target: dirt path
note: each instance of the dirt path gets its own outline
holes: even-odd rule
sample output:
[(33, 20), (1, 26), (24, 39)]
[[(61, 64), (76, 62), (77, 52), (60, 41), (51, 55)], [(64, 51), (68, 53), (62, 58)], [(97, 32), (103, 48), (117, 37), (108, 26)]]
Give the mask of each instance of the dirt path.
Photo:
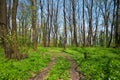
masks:
[(62, 56), (69, 61), (70, 61), (71, 65), (70, 74), (71, 80), (83, 80), (84, 76), (79, 70), (79, 68), (76, 62), (70, 55), (63, 53), (59, 55), (61, 55)]
[(48, 74), (49, 72), (52, 68), (56, 62), (57, 60), (58, 59), (54, 57), (52, 60), (52, 62), (50, 62), (47, 68), (46, 68), (42, 71), (34, 76), (30, 79), (28, 80), (44, 80)]
[(83, 80), (84, 76), (79, 70), (79, 68), (77, 64), (73, 58), (69, 55), (61, 51), (60, 52), (56, 54), (55, 55), (53, 51), (51, 54), (51, 55), (53, 58), (51, 63), (49, 63), (48, 67), (44, 69), (44, 70), (37, 74), (33, 77), (30, 79), (28, 80), (45, 80), (48, 74), (56, 62), (57, 61), (57, 57), (63, 57), (69, 61), (70, 61), (71, 65), (70, 74), (71, 79), (69, 80)]
[(77, 64), (73, 58), (69, 57), (65, 58), (70, 61), (71, 65), (70, 73), (71, 79), (72, 80), (81, 80), (85, 77), (83, 75), (79, 70), (79, 68)]
[[(84, 76), (79, 70), (79, 68), (75, 60), (69, 55), (64, 52), (60, 51), (59, 51), (56, 56), (54, 53), (54, 56), (61, 57), (59, 56), (63, 57), (69, 61), (70, 61), (71, 65), (70, 74), (71, 80), (83, 80)], [(52, 53), (52, 55), (53, 55), (53, 54)]]

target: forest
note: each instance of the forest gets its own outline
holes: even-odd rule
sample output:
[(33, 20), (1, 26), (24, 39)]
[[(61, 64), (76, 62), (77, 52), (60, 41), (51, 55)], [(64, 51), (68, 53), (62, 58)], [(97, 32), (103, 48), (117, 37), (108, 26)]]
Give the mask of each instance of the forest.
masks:
[(119, 80), (120, 78), (120, 0), (0, 0), (0, 80)]

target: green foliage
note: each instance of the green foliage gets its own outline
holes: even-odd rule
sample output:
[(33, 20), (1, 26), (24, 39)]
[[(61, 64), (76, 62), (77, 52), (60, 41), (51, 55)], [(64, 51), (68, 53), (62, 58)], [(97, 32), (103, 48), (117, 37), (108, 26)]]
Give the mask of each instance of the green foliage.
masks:
[[(51, 58), (50, 54), (53, 54), (54, 52), (54, 56), (58, 54), (57, 58), (58, 56), (58, 59), (56, 63), (53, 67), (51, 71), (50, 71), (46, 80), (57, 80), (59, 79), (70, 80), (70, 66), (71, 66), (69, 61), (62, 57), (59, 57), (59, 54), (62, 54), (63, 49), (61, 48), (56, 48), (50, 47), (52, 48), (46, 48), (38, 47), (38, 51), (36, 52), (34, 52), (30, 47), (29, 49), (24, 47), (22, 49), (21, 47), (21, 52), (26, 52), (23, 50), (28, 50), (29, 57), (25, 59), (18, 61), (12, 60), (8, 60), (3, 57), (4, 55), (3, 49), (0, 48), (0, 80), (21, 80), (26, 80), (32, 76), (32, 73), (36, 73), (39, 72), (45, 68), (51, 60)], [(100, 48), (69, 48), (64, 51), (65, 52), (75, 59), (75, 60), (80, 68), (80, 70), (85, 76), (86, 80), (119, 80), (120, 78), (120, 61), (119, 63), (120, 57), (120, 50), (118, 49), (106, 48), (102, 48), (98, 47)], [(87, 59), (84, 59), (84, 52), (88, 53), (87, 54)]]
[(24, 47), (22, 46), (27, 46), (32, 47), (32, 43), (30, 39), (28, 38), (30, 37), (23, 38), (22, 36), (18, 36), (18, 40), (19, 46)]
[(11, 60), (7, 60), (3, 57), (4, 53), (3, 55), (3, 50), (0, 50), (0, 80), (26, 80), (32, 76), (32, 73), (35, 73), (41, 70), (46, 67), (51, 60), (51, 58), (49, 54), (44, 52), (48, 51), (42, 48), (38, 48), (40, 49), (36, 52), (34, 52), (31, 48), (29, 51), (29, 57), (25, 59), (19, 61)]
[(57, 80), (61, 79), (66, 80), (70, 80), (70, 71), (69, 73), (70, 67), (70, 62), (62, 57), (59, 57), (57, 62), (53, 68), (50, 72), (48, 78), (45, 80)]
[[(70, 48), (72, 49), (67, 49), (66, 51), (67, 53), (72, 55), (73, 57), (77, 62), (80, 68), (80, 71), (83, 72), (87, 80), (119, 80), (120, 78), (120, 70), (119, 72), (120, 66), (120, 61), (119, 63), (120, 57), (120, 50), (116, 49), (108, 48), (110, 49), (106, 48)], [(88, 58), (86, 59), (84, 59), (84, 55), (82, 54), (85, 52), (87, 52)]]

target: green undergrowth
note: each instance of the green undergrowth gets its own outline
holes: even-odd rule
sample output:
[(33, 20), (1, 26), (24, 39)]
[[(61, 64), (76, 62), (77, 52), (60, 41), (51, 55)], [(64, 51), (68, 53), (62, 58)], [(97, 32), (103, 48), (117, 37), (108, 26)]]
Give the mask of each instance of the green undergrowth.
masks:
[(25, 80), (29, 79), (32, 75), (32, 73), (36, 73), (40, 71), (44, 68), (47, 67), (48, 64), (51, 60), (51, 56), (49, 54), (47, 49), (45, 48), (38, 48), (38, 50), (39, 51), (35, 52), (31, 49), (29, 49), (28, 53), (29, 57), (25, 59), (17, 61), (15, 60), (8, 60), (4, 58), (4, 54), (2, 49), (0, 49), (0, 80)]
[(70, 62), (62, 57), (59, 57), (56, 63), (48, 75), (47, 79), (45, 80), (70, 80)]
[[(88, 80), (119, 80), (120, 78), (120, 51), (119, 49), (105, 48), (70, 48), (65, 51), (65, 52), (72, 55), (72, 56), (76, 61), (78, 64), (80, 68), (80, 71), (85, 75), (85, 79)], [(87, 59), (84, 59), (84, 52), (88, 53), (87, 54)]]
[[(74, 58), (80, 68), (80, 70), (84, 75), (86, 80), (119, 80), (120, 78), (120, 49), (107, 48), (103, 48), (97, 47), (99, 48), (69, 48), (63, 52), (67, 54), (68, 54)], [(49, 62), (51, 61), (51, 57), (50, 54), (56, 53), (53, 55), (57, 55), (57, 53), (61, 53), (62, 55), (63, 48), (53, 48), (55, 47), (46, 48), (38, 47), (38, 51), (36, 52), (32, 51), (34, 50), (30, 48), (26, 48), (22, 47), (20, 51), (22, 52), (20, 53), (26, 53), (30, 56), (28, 58), (21, 60), (18, 61), (14, 60), (9, 60), (5, 59), (3, 49), (0, 48), (0, 80), (27, 80), (31, 77), (33, 73), (37, 73), (44, 69), (44, 68), (48, 66)], [(70, 62), (64, 58), (63, 57), (59, 57), (59, 55), (58, 54), (58, 59), (56, 63), (53, 67), (51, 71), (50, 71), (46, 80), (56, 80), (61, 79), (66, 80), (70, 80)], [(84, 59), (84, 53), (87, 53), (87, 59)]]

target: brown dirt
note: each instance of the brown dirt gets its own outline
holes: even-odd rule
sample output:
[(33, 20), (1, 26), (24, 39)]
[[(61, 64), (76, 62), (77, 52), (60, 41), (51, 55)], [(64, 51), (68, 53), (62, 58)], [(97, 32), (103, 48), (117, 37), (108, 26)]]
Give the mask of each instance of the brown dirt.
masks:
[(54, 57), (52, 60), (53, 61), (49, 63), (48, 67), (44, 69), (44, 70), (37, 74), (34, 74), (32, 78), (28, 79), (31, 80), (44, 80), (47, 76), (49, 72), (52, 68), (56, 62), (57, 60), (58, 59)]
[(72, 59), (70, 59), (71, 65), (70, 75), (72, 80), (81, 80), (85, 77), (83, 75), (79, 70), (79, 68), (75, 61)]
[(78, 66), (74, 59), (68, 55), (67, 55), (63, 57), (67, 58), (66, 59), (70, 61), (71, 65), (70, 74), (71, 80), (83, 80), (84, 76), (80, 71)]

